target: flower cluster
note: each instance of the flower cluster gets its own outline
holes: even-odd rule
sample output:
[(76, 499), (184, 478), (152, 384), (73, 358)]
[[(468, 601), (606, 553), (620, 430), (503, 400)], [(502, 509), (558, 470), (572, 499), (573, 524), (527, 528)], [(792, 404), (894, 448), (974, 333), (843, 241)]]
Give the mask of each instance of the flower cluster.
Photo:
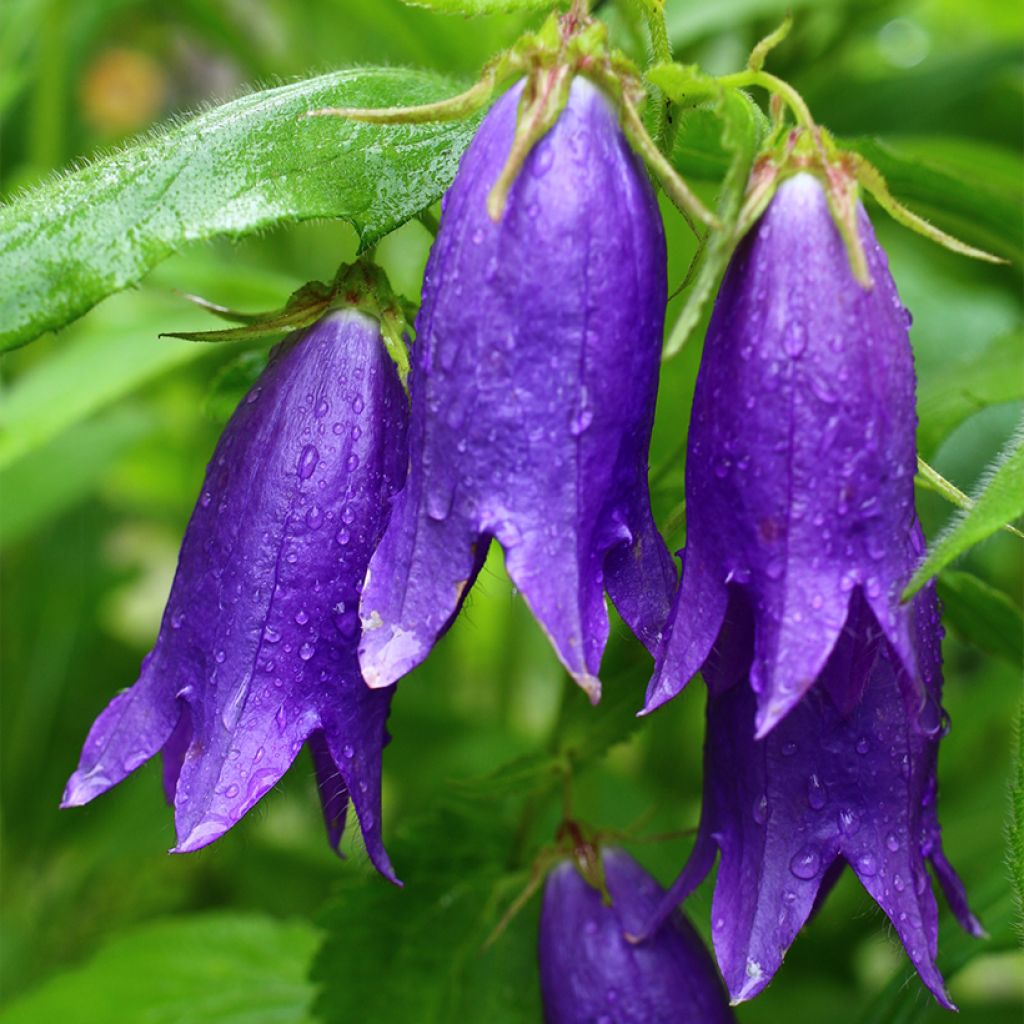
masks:
[[(687, 538), (681, 583), (652, 516), (646, 476), (666, 300), (665, 246), (659, 209), (645, 171), (623, 132), (615, 102), (591, 79), (575, 77), (548, 131), (519, 153), (520, 115), (535, 83), (514, 86), (486, 117), (447, 196), (425, 277), (407, 398), (374, 318), (345, 303), (282, 345), (223, 433), (187, 532), (159, 636), (135, 683), (96, 719), (63, 804), (87, 803), (161, 750), (182, 853), (218, 839), (276, 783), (306, 741), (311, 746), (330, 839), (336, 848), (351, 798), (373, 864), (394, 879), (381, 839), (380, 776), (386, 722), (396, 682), (425, 659), (456, 616), (493, 540), (504, 548), (508, 572), (567, 670), (596, 703), (609, 624), (605, 593), (656, 660), (644, 712), (656, 710), (701, 671), (709, 688), (703, 816), (690, 861), (667, 894), (623, 851), (604, 850), (598, 887), (565, 862), (548, 877), (540, 930), (541, 983), (549, 1022), (730, 1021), (731, 1013), (707, 951), (676, 909), (720, 857), (710, 928), (718, 963), (733, 1001), (751, 998), (771, 980), (791, 943), (847, 864), (886, 913), (927, 987), (950, 1006), (936, 962), (937, 910), (927, 869), (930, 865), (963, 927), (981, 933), (942, 849), (936, 809), (936, 758), (943, 727), (939, 605), (931, 588), (906, 605), (899, 597), (924, 547), (914, 508), (914, 372), (906, 312), (862, 206), (853, 219), (872, 287), (858, 279), (818, 174), (782, 174), (767, 209), (736, 250), (715, 306), (695, 392), (686, 465)], [(497, 185), (507, 189), (497, 222), (487, 202)]]

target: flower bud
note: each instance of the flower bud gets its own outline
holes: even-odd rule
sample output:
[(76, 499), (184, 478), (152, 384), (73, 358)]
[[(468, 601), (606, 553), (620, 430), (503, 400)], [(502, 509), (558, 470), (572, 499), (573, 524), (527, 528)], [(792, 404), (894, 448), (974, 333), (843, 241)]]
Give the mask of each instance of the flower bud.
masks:
[(595, 701), (599, 695), (599, 665), (608, 634), (605, 588), (630, 627), (651, 649), (658, 643), (675, 583), (674, 568), (652, 520), (647, 482), (647, 459), (657, 383), (666, 289), (665, 246), (658, 207), (643, 166), (630, 149), (609, 99), (592, 82), (577, 77), (555, 126), (533, 146), (510, 190), (502, 218), (496, 224), (488, 214), (487, 197), (510, 155), (522, 86), (514, 88), (493, 107), (466, 154), (446, 200), (438, 236), (427, 267), (411, 379), (410, 476), (370, 568), (361, 604), (364, 632), (359, 658), (370, 686), (389, 685), (422, 661), (450, 622), (482, 564), (492, 537), (504, 547), (508, 574), (549, 637), (561, 661)]
[(390, 498), (405, 474), (406, 400), (376, 320), (352, 309), (340, 309), (283, 343), (228, 424), (218, 444), (182, 544), (177, 571), (157, 639), (134, 686), (116, 696), (95, 722), (64, 794), (63, 806), (84, 805), (162, 750), (166, 793), (175, 810), (178, 852), (194, 851), (220, 837), (278, 782), (306, 740), (311, 744), (331, 844), (337, 848), (351, 796), (372, 861), (386, 876), (394, 878), (380, 832), (380, 769), (392, 690), (370, 691), (363, 683), (357, 661), (359, 591), (369, 557), (384, 527)]
[(691, 924), (676, 910), (651, 939), (635, 944), (625, 936), (640, 929), (664, 895), (660, 885), (622, 849), (602, 850), (603, 872), (611, 903), (605, 904), (601, 892), (587, 883), (571, 861), (564, 861), (551, 872), (546, 883), (540, 924), (539, 953), (542, 993), (546, 1024), (727, 1024), (734, 1019), (711, 958)]

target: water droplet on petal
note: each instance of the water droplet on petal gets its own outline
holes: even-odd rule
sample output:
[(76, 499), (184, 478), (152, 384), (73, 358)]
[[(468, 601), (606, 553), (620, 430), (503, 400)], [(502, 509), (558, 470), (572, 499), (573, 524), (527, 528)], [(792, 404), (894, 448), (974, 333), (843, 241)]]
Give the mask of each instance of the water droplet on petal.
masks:
[(791, 859), (789, 867), (792, 874), (796, 877), (803, 880), (810, 880), (818, 875), (821, 865), (820, 853), (813, 847), (808, 845), (804, 847)]

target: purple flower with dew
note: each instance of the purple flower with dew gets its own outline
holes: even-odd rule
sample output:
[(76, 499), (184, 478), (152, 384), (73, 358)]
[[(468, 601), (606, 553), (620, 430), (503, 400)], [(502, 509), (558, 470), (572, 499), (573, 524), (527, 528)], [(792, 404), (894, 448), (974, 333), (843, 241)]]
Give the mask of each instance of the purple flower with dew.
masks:
[(604, 876), (611, 904), (604, 903), (602, 894), (583, 878), (572, 861), (563, 861), (550, 873), (545, 886), (539, 936), (540, 977), (546, 1024), (728, 1024), (734, 1020), (712, 959), (693, 926), (675, 909), (656, 934), (642, 944), (631, 943), (625, 935), (639, 929), (658, 905), (665, 892), (630, 855), (619, 849), (602, 850)]
[(647, 461), (658, 375), (666, 286), (665, 246), (659, 210), (644, 169), (624, 138), (611, 102), (593, 83), (578, 77), (555, 125), (533, 148), (512, 188), (500, 223), (488, 217), (487, 198), (510, 153), (522, 85), (503, 95), (482, 124), (446, 197), (441, 227), (427, 267), (411, 379), (410, 474), (368, 573), (360, 610), (364, 622), (359, 661), (370, 686), (388, 686), (421, 662), (450, 623), (495, 537), (505, 550), (507, 571), (569, 671), (595, 702), (600, 694), (599, 666), (609, 630), (605, 588), (629, 625), (651, 650), (659, 642), (677, 575), (652, 519), (647, 481)]
[[(709, 872), (719, 851), (721, 856), (712, 905), (712, 934), (718, 961), (734, 1001), (748, 1000), (769, 983), (798, 932), (848, 864), (891, 922), (919, 976), (943, 1006), (952, 1007), (936, 964), (938, 927), (936, 902), (925, 863), (931, 866), (958, 920), (971, 935), (984, 933), (968, 907), (964, 888), (944, 855), (936, 809), (938, 733), (924, 734), (905, 706), (902, 661), (879, 626), (865, 594), (854, 593), (846, 625), (816, 685), (767, 738), (755, 739), (756, 698), (745, 679), (754, 655), (749, 638), (751, 611), (747, 594), (733, 593), (722, 639), (703, 672), (709, 688), (702, 821), (691, 857), (653, 922), (671, 911)], [(933, 585), (913, 602), (917, 663), (932, 702), (941, 701), (941, 624)]]
[[(854, 280), (846, 248), (832, 219), (821, 183), (803, 172), (782, 182), (763, 217), (740, 245), (725, 276), (709, 328), (693, 404), (687, 456), (687, 540), (682, 581), (644, 707), (649, 712), (677, 694), (702, 666), (720, 633), (731, 589), (746, 594), (754, 611), (751, 683), (757, 695), (757, 732), (762, 737), (795, 707), (822, 671), (846, 624), (851, 603), (860, 595), (904, 665), (908, 705), (925, 697), (914, 659), (909, 608), (900, 605), (900, 594), (915, 565), (913, 480), (916, 468), (913, 358), (908, 335), (909, 320), (863, 208), (858, 209), (859, 227), (874, 287), (866, 290)], [(925, 709), (926, 727), (937, 727), (933, 708)]]
[(359, 590), (369, 558), (385, 524), (390, 496), (402, 485), (406, 466), (406, 399), (374, 318), (343, 308), (283, 344), (233, 416), (217, 446), (182, 545), (177, 572), (155, 646), (144, 660), (138, 682), (115, 698), (94, 723), (62, 800), (65, 807), (86, 804), (162, 750), (166, 796), (174, 807), (179, 852), (195, 851), (220, 837), (277, 783), (307, 740), (312, 751), (330, 842), (337, 849), (351, 796), (371, 860), (387, 878), (395, 878), (380, 835), (380, 771), (392, 690), (368, 690), (357, 662)]

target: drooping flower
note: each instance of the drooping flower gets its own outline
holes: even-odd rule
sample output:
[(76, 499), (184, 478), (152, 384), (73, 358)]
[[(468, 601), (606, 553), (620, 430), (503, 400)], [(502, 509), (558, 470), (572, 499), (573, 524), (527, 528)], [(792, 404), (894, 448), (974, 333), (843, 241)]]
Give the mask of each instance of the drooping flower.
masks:
[(546, 1024), (591, 1024), (602, 1021), (617, 1024), (727, 1024), (733, 1020), (723, 988), (710, 956), (692, 925), (676, 910), (653, 937), (636, 945), (625, 937), (641, 928), (665, 892), (631, 856), (619, 849), (602, 850), (603, 874), (611, 902), (605, 905), (601, 892), (583, 878), (572, 861), (564, 861), (554, 868), (546, 881), (539, 933), (540, 977)]
[(862, 206), (857, 221), (874, 287), (867, 289), (855, 281), (845, 245), (832, 219), (821, 183), (803, 172), (782, 183), (761, 220), (740, 245), (725, 276), (709, 328), (693, 404), (687, 454), (687, 541), (682, 582), (645, 705), (649, 712), (678, 693), (703, 664), (720, 632), (731, 588), (744, 592), (753, 608), (754, 657), (750, 679), (757, 696), (757, 730), (763, 736), (797, 704), (821, 672), (843, 630), (854, 595), (859, 592), (905, 666), (908, 687), (923, 695), (914, 660), (909, 609), (900, 606), (900, 595), (915, 565), (913, 482), (916, 467), (913, 358), (908, 335), (909, 319)]
[(652, 519), (646, 478), (667, 284), (661, 216), (643, 167), (628, 146), (608, 98), (591, 82), (577, 77), (554, 127), (533, 147), (510, 192), (503, 217), (497, 224), (488, 215), (487, 198), (510, 153), (521, 86), (503, 96), (483, 123), (445, 200), (441, 226), (427, 266), (411, 381), (410, 475), (369, 571), (362, 599), (361, 666), (370, 686), (389, 685), (422, 661), (452, 619), (495, 537), (505, 550), (507, 571), (568, 669), (595, 701), (599, 695), (598, 669), (608, 633), (605, 588), (630, 627), (652, 649), (660, 637), (675, 584), (674, 568)]
[[(719, 965), (734, 1001), (748, 1000), (768, 984), (804, 923), (848, 864), (888, 917), (921, 978), (942, 1005), (951, 1006), (935, 962), (938, 936), (937, 907), (926, 865), (930, 865), (958, 920), (974, 936), (984, 933), (968, 907), (963, 886), (944, 855), (936, 809), (938, 732), (926, 733), (905, 705), (902, 662), (880, 628), (864, 594), (854, 594), (846, 626), (817, 684), (766, 738), (755, 739), (755, 696), (745, 679), (752, 660), (749, 598), (737, 591), (730, 602), (726, 632), (703, 672), (709, 688), (702, 820), (692, 856), (660, 909), (667, 913), (701, 881), (721, 854), (712, 907), (712, 934)], [(931, 707), (941, 707), (941, 622), (933, 585), (913, 601), (917, 660)]]
[(307, 740), (312, 751), (330, 842), (338, 847), (351, 797), (371, 860), (384, 875), (394, 878), (380, 832), (380, 770), (392, 690), (370, 691), (362, 680), (357, 661), (359, 591), (369, 556), (385, 524), (390, 496), (401, 486), (406, 466), (406, 400), (376, 320), (353, 309), (340, 309), (285, 342), (234, 414), (218, 443), (182, 545), (177, 571), (157, 639), (134, 686), (116, 696), (94, 723), (61, 805), (80, 806), (116, 784), (159, 751), (163, 751), (165, 791), (176, 812), (177, 852), (193, 851), (219, 838), (277, 783)]

